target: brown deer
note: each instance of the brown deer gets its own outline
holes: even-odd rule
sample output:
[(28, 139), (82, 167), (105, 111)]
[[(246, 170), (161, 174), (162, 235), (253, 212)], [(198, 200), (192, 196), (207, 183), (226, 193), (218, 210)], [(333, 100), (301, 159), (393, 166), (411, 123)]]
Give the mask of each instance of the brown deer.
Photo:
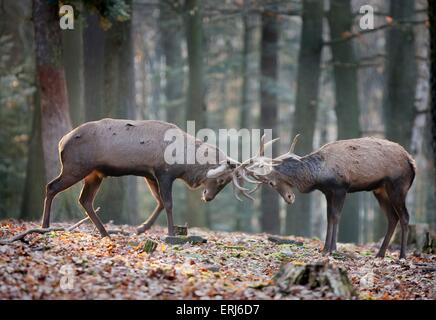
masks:
[(406, 195), (414, 180), (416, 169), (415, 162), (409, 153), (399, 144), (383, 139), (370, 137), (332, 142), (305, 156), (300, 157), (293, 153), (298, 136), (294, 138), (290, 151), (274, 159), (264, 158), (262, 152), (258, 158), (250, 159), (251, 164), (246, 163), (245, 167), (255, 179), (269, 185), (277, 191), (287, 203), (293, 203), (295, 196), (291, 188), (295, 187), (304, 194), (318, 189), (325, 195), (327, 202), (327, 232), (323, 251), (329, 253), (337, 249), (336, 244), (340, 214), (347, 193), (363, 191), (372, 191), (388, 220), (387, 231), (377, 257), (384, 257), (393, 233), (399, 220), (401, 227), (401, 243), (400, 258), (405, 258), (408, 232), (409, 215), (406, 206)]
[[(60, 192), (83, 180), (84, 185), (79, 198), (80, 203), (102, 236), (109, 236), (93, 207), (93, 201), (103, 179), (108, 176), (136, 175), (144, 177), (153, 196), (158, 204), (150, 216), (137, 230), (138, 233), (143, 232), (151, 227), (164, 207), (167, 214), (168, 234), (173, 236), (172, 199), (172, 183), (177, 179), (183, 180), (189, 188), (195, 189), (203, 185), (204, 189), (202, 196), (203, 201), (211, 201), (230, 181), (234, 181), (235, 186), (247, 196), (245, 189), (238, 183), (239, 175), (235, 170), (235, 164), (217, 148), (207, 144), (186, 133), (175, 125), (161, 121), (137, 121), (113, 119), (102, 119), (102, 120), (84, 123), (64, 136), (59, 143), (59, 153), (62, 166), (60, 175), (47, 185), (42, 224), (43, 229), (49, 227), (50, 221), (50, 211), (53, 198)], [(165, 141), (165, 134), (171, 129), (184, 137), (187, 146), (191, 142), (195, 147), (194, 153), (198, 148), (206, 146), (208, 151), (214, 151), (219, 159), (224, 159), (221, 163), (215, 164), (208, 163), (202, 164), (196, 162), (192, 164), (168, 164), (164, 157), (166, 148), (172, 141)]]

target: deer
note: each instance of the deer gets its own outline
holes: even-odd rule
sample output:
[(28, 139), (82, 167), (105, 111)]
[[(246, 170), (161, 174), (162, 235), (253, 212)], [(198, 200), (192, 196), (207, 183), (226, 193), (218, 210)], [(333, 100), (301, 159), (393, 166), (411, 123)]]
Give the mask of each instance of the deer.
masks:
[[(103, 237), (110, 237), (93, 207), (94, 199), (104, 178), (131, 175), (144, 177), (150, 191), (156, 202), (156, 207), (146, 221), (136, 228), (137, 233), (143, 233), (151, 227), (164, 208), (167, 215), (168, 235), (174, 236), (172, 186), (175, 180), (180, 179), (191, 189), (196, 189), (203, 185), (202, 200), (207, 202), (212, 200), (232, 180), (234, 184), (234, 188), (247, 197), (251, 198), (242, 185), (240, 170), (236, 168), (238, 162), (228, 157), (216, 147), (199, 140), (185, 132), (174, 124), (156, 120), (140, 120), (136, 121), (106, 118), (98, 121), (87, 122), (74, 129), (62, 137), (58, 146), (61, 168), (61, 172), (57, 177), (47, 184), (42, 221), (42, 228), (48, 228), (50, 224), (50, 214), (52, 202), (56, 195), (83, 180), (83, 186), (79, 198), (79, 202), (92, 222)], [(171, 142), (165, 139), (165, 134), (172, 129), (186, 140), (186, 145), (191, 142), (195, 147), (194, 153), (199, 148), (206, 148), (208, 152), (212, 150), (221, 161), (201, 163), (197, 161), (193, 163), (169, 163), (165, 159), (165, 150)]]
[[(406, 197), (415, 177), (416, 171), (416, 164), (411, 155), (399, 144), (383, 139), (372, 137), (367, 137), (337, 141), (326, 144), (317, 150), (305, 156), (298, 156), (293, 152), (299, 135), (295, 135), (289, 151), (273, 159), (264, 157), (263, 150), (265, 146), (261, 147), (259, 155), (240, 165), (247, 171), (252, 178), (275, 189), (288, 204), (292, 204), (296, 198), (292, 188), (297, 188), (300, 193), (308, 193), (318, 189), (323, 193), (327, 201), (327, 229), (323, 252), (330, 253), (337, 250), (337, 239), (338, 227), (342, 208), (347, 194), (364, 191), (372, 191), (382, 211), (386, 215), (388, 223), (387, 230), (381, 246), (376, 256), (383, 258), (396, 227), (399, 221), (401, 228), (401, 234), (400, 259), (406, 258), (406, 250), (408, 233), (409, 215), (406, 205)], [(260, 144), (264, 145), (264, 137)]]

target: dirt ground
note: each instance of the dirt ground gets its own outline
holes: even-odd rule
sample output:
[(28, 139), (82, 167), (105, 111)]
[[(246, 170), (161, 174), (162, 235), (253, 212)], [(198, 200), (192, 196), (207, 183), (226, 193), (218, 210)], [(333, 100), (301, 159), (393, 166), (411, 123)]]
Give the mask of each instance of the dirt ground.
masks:
[[(0, 246), (0, 299), (342, 299), (325, 286), (314, 289), (295, 284), (287, 294), (280, 290), (272, 279), (282, 264), (291, 263), (297, 266), (318, 262), (328, 263), (345, 269), (356, 293), (355, 299), (436, 299), (436, 256), (409, 251), (407, 260), (398, 260), (398, 251), (389, 251), (385, 259), (373, 258), (378, 248), (375, 244), (362, 246), (347, 244), (339, 244), (337, 253), (327, 256), (321, 254), (322, 240), (286, 237), (297, 242), (290, 244), (278, 244), (270, 241), (267, 234), (254, 234), (219, 232), (193, 228), (188, 232), (207, 238), (207, 243), (199, 244), (168, 245), (164, 242), (165, 228), (156, 226), (145, 234), (135, 235), (133, 227), (111, 225), (109, 229), (121, 229), (132, 234), (115, 234), (102, 240), (92, 226), (84, 225), (72, 232), (60, 231), (26, 236), (25, 241), (18, 241)], [(0, 238), (7, 238), (26, 229), (37, 227), (37, 224), (12, 220), (0, 221)], [(148, 238), (157, 242), (157, 248), (151, 253), (145, 252), (144, 244)], [(52, 226), (68, 226), (65, 224), (55, 224)]]

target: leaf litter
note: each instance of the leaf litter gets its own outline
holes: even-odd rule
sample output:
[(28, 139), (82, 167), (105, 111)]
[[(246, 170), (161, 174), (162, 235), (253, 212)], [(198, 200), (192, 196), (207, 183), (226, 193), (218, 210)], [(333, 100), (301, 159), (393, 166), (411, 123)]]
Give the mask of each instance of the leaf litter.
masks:
[[(337, 253), (327, 256), (321, 253), (322, 244), (321, 240), (298, 237), (285, 237), (281, 240), (266, 234), (249, 234), (238, 232), (221, 232), (192, 228), (189, 232), (207, 239), (206, 243), (193, 244), (189, 243), (173, 245), (165, 243), (166, 228), (155, 226), (144, 234), (136, 235), (132, 226), (115, 226), (119, 229), (129, 232), (130, 236), (123, 234), (114, 234), (109, 238), (101, 238), (90, 225), (83, 225), (73, 231), (55, 231), (44, 234), (30, 234), (23, 240), (0, 246), (0, 299), (346, 299), (325, 287), (315, 288), (299, 285), (290, 286), (285, 292), (272, 280), (284, 264), (303, 266), (307, 264), (323, 263), (345, 270), (356, 293), (352, 299), (436, 299), (436, 255), (409, 251), (407, 260), (398, 260), (398, 251), (388, 251), (385, 259), (374, 258), (378, 248), (376, 244), (361, 245), (339, 244)], [(8, 238), (27, 229), (37, 227), (37, 224), (9, 219), (0, 221), (0, 238)], [(152, 243), (152, 250), (143, 250)], [(56, 222), (55, 226), (68, 226)]]

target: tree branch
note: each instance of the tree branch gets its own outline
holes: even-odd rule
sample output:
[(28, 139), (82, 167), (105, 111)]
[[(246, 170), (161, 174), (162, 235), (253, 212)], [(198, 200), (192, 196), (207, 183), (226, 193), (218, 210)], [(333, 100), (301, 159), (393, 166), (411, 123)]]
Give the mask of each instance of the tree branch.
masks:
[(4, 239), (0, 240), (0, 245), (4, 245), (9, 244), (15, 241), (22, 240), (28, 235), (33, 233), (44, 234), (53, 231), (65, 231), (65, 227), (52, 227), (48, 228), (35, 228), (29, 229), (25, 231), (15, 235), (12, 238), (8, 239)]
[(366, 34), (375, 32), (389, 28), (389, 27), (393, 27), (401, 25), (416, 25), (423, 24), (427, 23), (428, 20), (401, 20), (394, 22), (381, 25), (376, 28), (372, 29), (364, 30), (360, 32), (349, 32), (346, 36), (339, 38), (333, 39), (329, 41), (324, 42), (323, 45), (332, 45), (347, 41)]
[[(373, 12), (375, 16), (381, 16), (388, 17), (391, 15), (387, 12), (375, 11)], [(418, 9), (414, 11), (414, 14), (422, 14), (427, 13), (427, 9)], [(367, 13), (361, 13), (358, 11), (353, 13), (353, 16), (362, 16), (366, 14)]]
[[(0, 239), (0, 245), (6, 245), (19, 240), (23, 241), (26, 236), (33, 233), (43, 234), (54, 231), (72, 231), (77, 228), (85, 222), (89, 220), (89, 217), (86, 217), (78, 222), (67, 228), (65, 227), (59, 227), (39, 228), (35, 228), (29, 229), (15, 235), (8, 239)], [(120, 229), (113, 230), (108, 230), (108, 234), (121, 234), (127, 236), (132, 235), (128, 232)], [(97, 214), (100, 209), (100, 207), (95, 210)]]
[[(89, 220), (89, 216), (88, 216), (84, 218), (75, 224), (66, 229), (66, 231), (71, 231), (75, 229), (85, 222)], [(100, 209), (100, 207), (98, 207), (95, 211), (95, 212), (97, 215)]]

